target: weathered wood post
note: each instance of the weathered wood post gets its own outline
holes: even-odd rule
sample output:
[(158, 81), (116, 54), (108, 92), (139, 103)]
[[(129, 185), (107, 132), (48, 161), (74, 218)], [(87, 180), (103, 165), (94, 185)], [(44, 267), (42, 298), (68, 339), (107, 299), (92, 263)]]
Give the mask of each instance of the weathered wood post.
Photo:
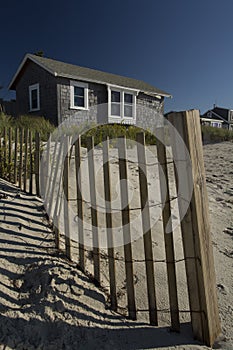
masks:
[[(194, 337), (211, 347), (221, 331), (217, 299), (216, 282), (213, 253), (210, 230), (208, 202), (203, 155), (200, 121), (199, 111), (194, 110), (182, 112), (169, 114), (168, 119), (173, 127), (170, 127), (171, 133), (171, 140), (174, 160), (176, 167), (176, 177), (178, 197), (178, 203), (180, 211), (183, 207), (182, 198), (185, 198), (185, 193), (178, 187), (179, 181), (179, 170), (182, 170), (182, 181), (187, 181), (188, 186), (191, 183), (187, 180), (187, 160), (185, 157), (184, 146), (186, 146), (190, 156), (191, 162), (191, 170), (193, 182), (193, 192), (191, 198), (189, 207), (181, 223), (182, 236), (183, 242), (189, 296), (192, 324)], [(178, 144), (179, 137), (174, 129), (175, 128), (183, 139), (184, 145)]]

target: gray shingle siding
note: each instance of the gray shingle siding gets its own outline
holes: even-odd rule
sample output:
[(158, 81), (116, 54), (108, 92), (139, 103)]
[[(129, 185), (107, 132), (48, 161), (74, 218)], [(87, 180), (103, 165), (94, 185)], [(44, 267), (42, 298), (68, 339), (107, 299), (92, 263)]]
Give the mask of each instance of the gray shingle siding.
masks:
[[(17, 115), (23, 115), (27, 114), (32, 115), (43, 116), (54, 124), (57, 125), (69, 117), (76, 117), (77, 123), (92, 122), (100, 124), (108, 122), (108, 113), (107, 109), (108, 97), (108, 92), (107, 85), (93, 82), (88, 82), (88, 87), (89, 91), (88, 95), (89, 111), (81, 111), (79, 112), (75, 109), (70, 108), (70, 83), (71, 79), (64, 77), (55, 76), (40, 66), (28, 59), (27, 61), (19, 74), (15, 83), (17, 107)], [(136, 101), (137, 106), (136, 109), (137, 120), (136, 124), (144, 128), (153, 130), (156, 123), (157, 116), (163, 114), (164, 102), (164, 97), (158, 98), (139, 91)], [(29, 103), (29, 86), (38, 83), (40, 87), (40, 111), (30, 112)], [(97, 104), (98, 108), (91, 108)], [(85, 80), (79, 79), (85, 82)]]
[(76, 116), (78, 122), (81, 123), (86, 121), (98, 123), (103, 123), (107, 121), (106, 116), (102, 116), (100, 112), (92, 107), (96, 105), (103, 104), (107, 104), (107, 89), (105, 85), (98, 84), (94, 83), (88, 83), (88, 100), (89, 106), (91, 113), (84, 111), (79, 112), (75, 109), (70, 108), (70, 80), (65, 78), (57, 78), (58, 90), (58, 104), (60, 107), (60, 120), (61, 122), (70, 117)]
[[(53, 123), (57, 123), (57, 105), (56, 82), (56, 78), (36, 64), (30, 61), (26, 65), (17, 83), (16, 88), (16, 92), (17, 114), (20, 115), (28, 115), (43, 116), (48, 119)], [(38, 111), (30, 112), (29, 99), (29, 86), (39, 83), (40, 97), (40, 110)]]

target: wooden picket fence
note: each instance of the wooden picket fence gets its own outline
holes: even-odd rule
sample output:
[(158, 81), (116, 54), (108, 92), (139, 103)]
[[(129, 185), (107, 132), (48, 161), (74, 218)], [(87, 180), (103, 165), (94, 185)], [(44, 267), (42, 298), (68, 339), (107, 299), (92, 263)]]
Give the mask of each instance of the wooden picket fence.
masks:
[[(96, 179), (94, 136), (87, 139), (87, 154), (90, 203), (83, 200), (82, 185), (82, 137), (73, 142), (72, 137), (61, 135), (54, 141), (49, 137), (47, 144), (41, 142), (39, 133), (33, 135), (29, 130), (5, 129), (0, 140), (0, 176), (16, 184), (24, 191), (44, 198), (46, 211), (54, 224), (55, 242), (57, 249), (63, 250), (68, 258), (77, 262), (83, 271), (87, 271), (86, 262), (88, 251), (85, 246), (85, 207), (89, 203), (93, 247), (92, 254), (93, 260), (93, 281), (101, 286), (101, 251), (99, 243), (99, 208), (96, 192), (97, 188)], [(181, 223), (181, 230), (189, 303), (189, 311), (194, 337), (211, 347), (220, 332), (220, 325), (217, 301), (215, 274), (208, 213), (208, 202), (205, 178), (199, 112), (195, 110), (170, 114), (168, 118), (170, 125), (170, 136), (176, 187), (179, 210), (182, 211), (184, 194), (180, 192), (178, 174), (180, 170), (185, 169), (186, 159), (178, 144), (174, 130), (179, 132), (190, 155), (192, 169), (193, 191), (187, 211)], [(171, 216), (171, 202), (169, 172), (169, 164), (166, 151), (164, 129), (157, 129), (157, 160), (160, 165), (158, 169), (160, 180), (162, 176), (166, 179), (160, 187), (161, 197), (164, 201), (161, 211), (165, 252), (165, 259), (169, 299), (170, 327), (175, 331), (180, 331), (180, 316), (182, 312), (179, 308), (177, 278), (176, 273), (177, 263), (174, 243), (173, 230), (167, 231)], [(143, 237), (144, 257), (143, 261), (145, 265), (148, 309), (149, 323), (158, 326), (158, 303), (155, 285), (156, 272), (151, 229), (150, 228), (150, 206), (148, 202), (147, 158), (145, 148), (145, 136), (142, 132), (137, 134), (137, 160), (139, 184), (140, 208)], [(135, 294), (134, 267), (136, 260), (133, 255), (131, 233), (131, 210), (129, 203), (127, 147), (125, 137), (119, 137), (118, 142), (118, 164), (120, 184), (121, 210), (121, 220), (123, 236), (123, 262), (125, 266), (126, 304), (128, 316), (136, 321), (138, 313)], [(112, 197), (112, 178), (109, 154), (109, 138), (105, 139), (102, 150), (106, 229), (107, 233), (107, 258), (109, 286), (108, 290), (110, 306), (113, 310), (119, 310), (118, 279), (116, 271), (117, 251), (114, 247)], [(78, 222), (77, 232), (72, 232), (72, 224), (70, 220), (70, 203), (75, 200)], [(75, 199), (71, 186), (71, 168), (72, 158), (75, 163)], [(183, 181), (186, 181), (186, 172), (182, 171)], [(59, 220), (62, 216), (64, 218), (62, 228)], [(76, 244), (71, 238), (77, 234)], [(40, 157), (44, 148), (43, 159)]]

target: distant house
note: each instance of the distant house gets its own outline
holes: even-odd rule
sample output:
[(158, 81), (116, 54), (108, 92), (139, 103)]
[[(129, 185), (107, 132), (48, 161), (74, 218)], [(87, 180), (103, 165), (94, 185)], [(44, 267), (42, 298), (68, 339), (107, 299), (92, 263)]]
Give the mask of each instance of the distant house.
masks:
[[(44, 116), (57, 126), (59, 124), (67, 118), (71, 116), (77, 115), (77, 111), (82, 111), (77, 120), (79, 123), (86, 119), (98, 123), (115, 123), (136, 124), (146, 128), (153, 127), (156, 121), (156, 115), (163, 113), (164, 109), (164, 98), (172, 95), (156, 88), (142, 81), (74, 65), (34, 55), (27, 54), (20, 65), (8, 88), (16, 91), (16, 95), (17, 115), (27, 114)], [(105, 110), (96, 108), (96, 112), (88, 113), (92, 106), (105, 104)], [(149, 106), (153, 111), (153, 113), (145, 115), (140, 111)]]
[(8, 115), (10, 115), (14, 117), (16, 116), (16, 101), (14, 100), (9, 100), (11, 101), (5, 100), (0, 98), (0, 113), (4, 113)]
[(214, 106), (214, 108), (209, 110), (201, 116), (201, 120), (202, 124), (207, 124), (216, 127), (221, 127), (226, 128), (230, 130), (233, 130), (233, 110), (225, 108)]

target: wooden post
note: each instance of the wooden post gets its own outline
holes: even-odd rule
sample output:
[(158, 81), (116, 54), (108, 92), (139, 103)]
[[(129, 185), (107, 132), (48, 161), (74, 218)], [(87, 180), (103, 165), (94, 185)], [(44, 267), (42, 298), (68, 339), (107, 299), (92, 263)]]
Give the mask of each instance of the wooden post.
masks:
[(118, 142), (119, 166), (120, 184), (122, 215), (123, 236), (124, 242), (125, 270), (126, 268), (126, 283), (128, 303), (128, 311), (130, 319), (136, 320), (136, 308), (135, 301), (134, 280), (133, 273), (132, 250), (131, 243), (130, 220), (130, 214), (128, 193), (127, 176), (126, 150), (126, 140), (125, 136), (121, 136), (123, 137), (119, 137)]
[(107, 136), (103, 143), (103, 160), (104, 182), (105, 199), (106, 215), (107, 238), (108, 254), (109, 271), (110, 287), (110, 292), (111, 308), (116, 311), (117, 309), (117, 304), (116, 281), (115, 271), (114, 248), (114, 243), (112, 231), (112, 225), (111, 202), (111, 189), (109, 159), (109, 139)]
[[(191, 169), (193, 181), (193, 192), (189, 208), (181, 224), (187, 277), (193, 332), (196, 338), (211, 347), (221, 331), (217, 300), (215, 272), (210, 230), (209, 219), (208, 200), (205, 177), (200, 121), (199, 111), (193, 110), (184, 112), (169, 114), (169, 121), (180, 134), (189, 153), (191, 160)], [(187, 175), (187, 161), (186, 164), (186, 169), (180, 164), (187, 160), (181, 157), (185, 154), (180, 144), (177, 148), (178, 142), (178, 137), (171, 126), (173, 138), (172, 139), (172, 145), (176, 167), (177, 186), (180, 179), (177, 177), (182, 176), (184, 182)], [(179, 190), (179, 209), (182, 210), (182, 199), (186, 195)], [(180, 176), (179, 169), (185, 169)]]
[(140, 196), (141, 205), (142, 221), (143, 236), (145, 257), (146, 269), (147, 287), (148, 297), (149, 311), (150, 323), (153, 325), (158, 325), (157, 311), (156, 298), (155, 288), (154, 267), (152, 245), (151, 231), (150, 224), (150, 216), (148, 195), (147, 172), (146, 165), (145, 142), (145, 134), (142, 132), (136, 135), (139, 172)]
[(83, 271), (85, 270), (85, 260), (84, 241), (83, 220), (83, 209), (82, 190), (81, 183), (82, 179), (81, 168), (81, 136), (76, 140), (75, 145), (75, 155), (76, 175), (76, 179), (77, 201), (77, 206), (78, 224), (79, 256), (79, 262), (80, 266)]
[(71, 247), (70, 230), (69, 211), (69, 136), (64, 137), (64, 152), (65, 158), (64, 162), (63, 179), (64, 199), (64, 225), (65, 233), (64, 231), (65, 236), (65, 240), (66, 256), (71, 260), (72, 260)]
[(36, 195), (39, 196), (40, 196), (40, 173), (39, 175), (40, 169), (40, 134), (41, 133), (37, 132), (35, 134), (35, 171), (36, 189)]
[(19, 188), (22, 189), (22, 180), (23, 164), (23, 151), (24, 135), (24, 130), (22, 127), (20, 130), (20, 146), (19, 163)]
[[(171, 320), (171, 329), (175, 331), (180, 331), (179, 313), (176, 275), (174, 246), (173, 235), (172, 221), (171, 216), (171, 211), (170, 194), (168, 176), (167, 162), (165, 140), (164, 127), (157, 128), (155, 133), (156, 135), (157, 157), (158, 157), (159, 167), (160, 187), (161, 199), (164, 200), (162, 211), (163, 225), (164, 239), (165, 243), (166, 263), (167, 268), (168, 284), (169, 297)], [(164, 186), (162, 180), (165, 180)]]
[(93, 241), (93, 245), (94, 273), (94, 277), (95, 279), (99, 284), (100, 280), (100, 261), (99, 248), (98, 227), (98, 220), (96, 204), (96, 193), (95, 176), (94, 155), (94, 137), (88, 137), (87, 140), (88, 163), (89, 171), (89, 184), (90, 188), (91, 208), (92, 227)]
[(28, 161), (28, 128), (27, 130), (26, 128), (24, 137), (25, 141), (24, 158), (24, 190), (26, 193), (27, 189), (27, 177)]
[(17, 181), (17, 174), (18, 158), (18, 138), (19, 132), (18, 128), (15, 128), (15, 139), (14, 156), (14, 182), (16, 185)]

